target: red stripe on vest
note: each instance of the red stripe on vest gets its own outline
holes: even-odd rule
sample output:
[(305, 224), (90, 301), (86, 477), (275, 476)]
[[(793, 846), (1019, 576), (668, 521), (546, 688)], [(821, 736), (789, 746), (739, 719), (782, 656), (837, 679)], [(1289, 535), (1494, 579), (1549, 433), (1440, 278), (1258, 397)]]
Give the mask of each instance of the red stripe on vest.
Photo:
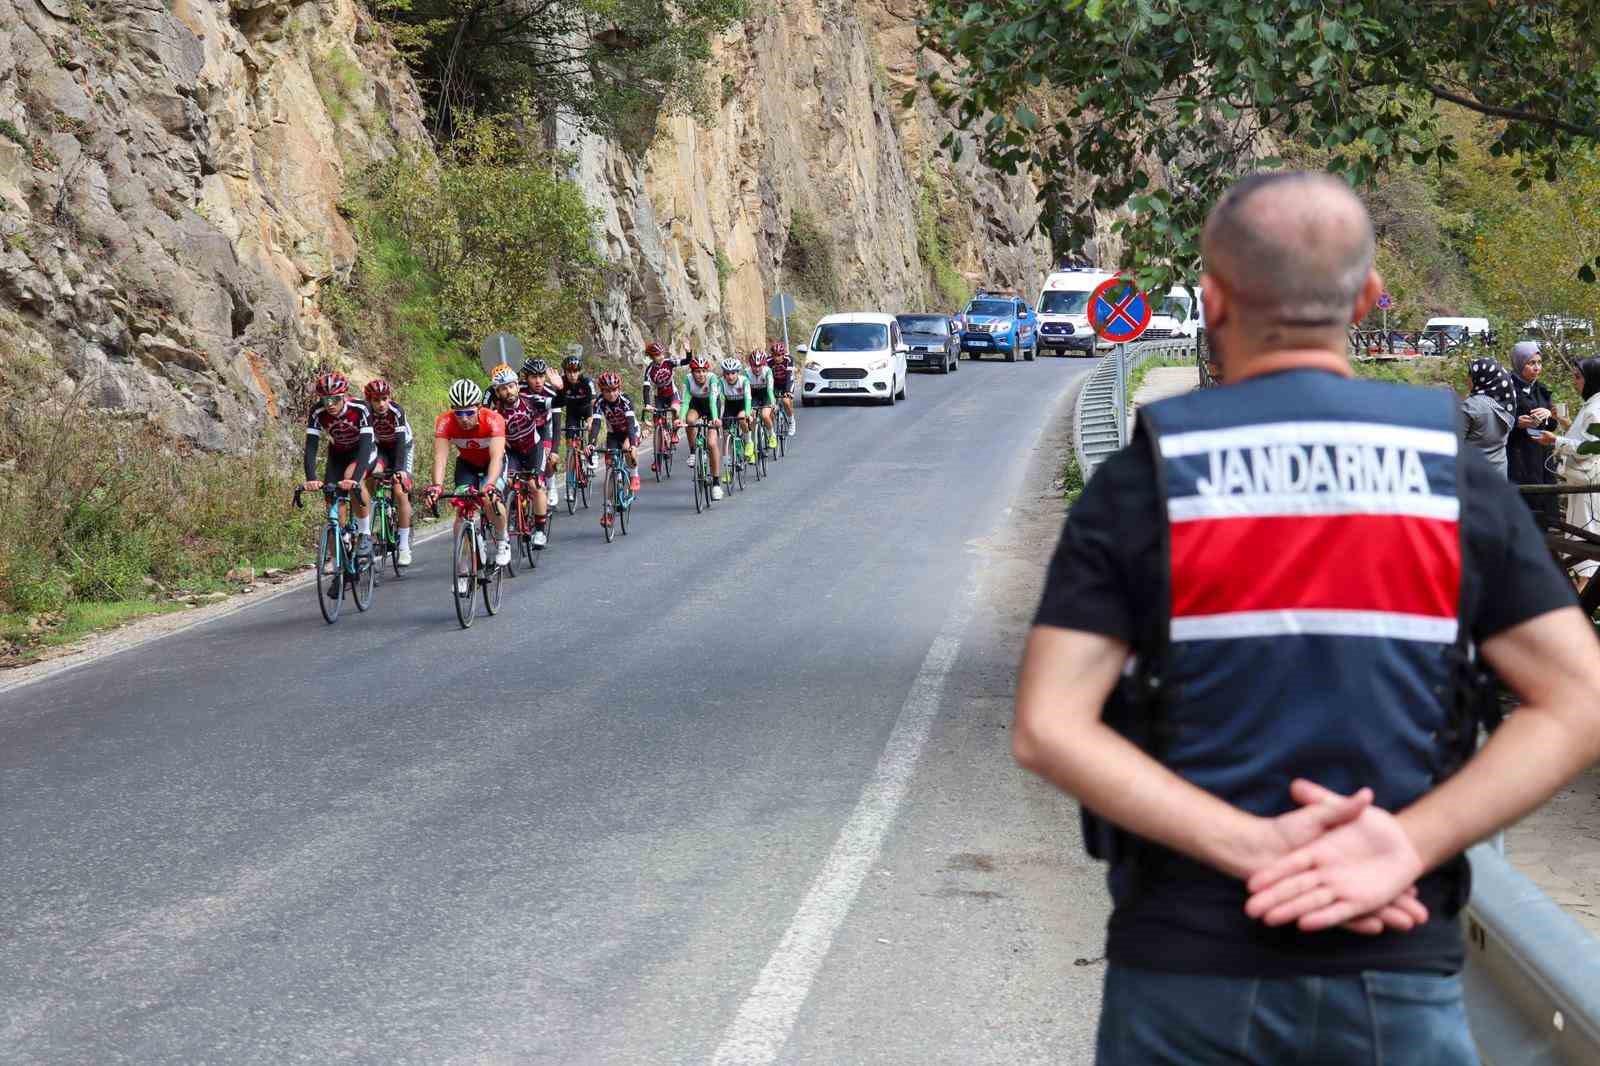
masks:
[(1357, 610), (1455, 618), (1458, 610), (1461, 567), (1458, 522), (1390, 514), (1231, 518), (1181, 522), (1171, 525), (1173, 617), (1204, 616), (1236, 612), (1305, 609)]

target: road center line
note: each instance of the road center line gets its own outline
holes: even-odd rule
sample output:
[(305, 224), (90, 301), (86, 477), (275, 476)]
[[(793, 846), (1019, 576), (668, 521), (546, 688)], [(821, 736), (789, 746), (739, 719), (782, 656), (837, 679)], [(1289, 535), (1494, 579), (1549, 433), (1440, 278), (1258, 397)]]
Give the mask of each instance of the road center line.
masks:
[(810, 885), (792, 921), (725, 1034), (713, 1058), (713, 1066), (767, 1066), (781, 1054), (799, 1012), (864, 879), (879, 856), (885, 837), (895, 820), (938, 709), (946, 681), (956, 661), (962, 635), (970, 620), (976, 584), (970, 580), (958, 597), (916, 676), (874, 772), (817, 876)]

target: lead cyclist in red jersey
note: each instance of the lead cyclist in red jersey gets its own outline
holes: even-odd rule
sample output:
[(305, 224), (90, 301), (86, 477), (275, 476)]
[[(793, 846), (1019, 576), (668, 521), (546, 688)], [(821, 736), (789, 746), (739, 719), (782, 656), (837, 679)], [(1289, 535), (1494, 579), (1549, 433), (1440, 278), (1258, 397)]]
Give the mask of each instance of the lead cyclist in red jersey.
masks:
[[(456, 453), (453, 478), (456, 489), (467, 487), (487, 490), (491, 497), (488, 510), (496, 540), (496, 566), (509, 565), (511, 555), (507, 532), (507, 512), (504, 506), (506, 425), (501, 415), (482, 406), (484, 399), (483, 390), (469, 379), (458, 379), (448, 391), (451, 408), (436, 418), (433, 480), (425, 492), (431, 504), (441, 496), (446, 458), (453, 449)], [(457, 514), (456, 527), (461, 522)]]
[(792, 395), (796, 366), (785, 344), (779, 340), (771, 343), (768, 364), (773, 379), (773, 389), (788, 415), (789, 437), (797, 436), (797, 422), (794, 416), (793, 400)]

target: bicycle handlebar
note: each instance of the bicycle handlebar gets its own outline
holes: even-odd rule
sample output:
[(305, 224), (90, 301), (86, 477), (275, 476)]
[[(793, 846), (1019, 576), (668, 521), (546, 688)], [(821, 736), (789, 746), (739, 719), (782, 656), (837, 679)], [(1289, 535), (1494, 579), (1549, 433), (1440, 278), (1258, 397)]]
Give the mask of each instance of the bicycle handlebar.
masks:
[[(320, 490), (326, 499), (331, 500), (337, 497), (342, 500), (350, 498), (350, 490), (339, 489), (336, 485), (324, 484)], [(303, 509), (304, 505), (302, 499), (303, 493), (307, 491), (303, 485), (294, 490), (293, 497), (293, 505), (298, 509)]]

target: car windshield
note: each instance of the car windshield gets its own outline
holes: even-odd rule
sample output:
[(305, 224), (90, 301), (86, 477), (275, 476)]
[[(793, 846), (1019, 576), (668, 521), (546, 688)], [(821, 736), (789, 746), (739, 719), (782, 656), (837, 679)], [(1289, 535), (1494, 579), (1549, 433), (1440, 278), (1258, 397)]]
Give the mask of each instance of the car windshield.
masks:
[(1011, 315), (1013, 311), (1013, 305), (1009, 302), (994, 300), (979, 300), (969, 305), (968, 315), (1003, 317)]
[(1043, 314), (1080, 314), (1084, 313), (1090, 295), (1089, 291), (1048, 291), (1043, 294), (1039, 309)]
[(830, 323), (821, 325), (818, 329), (811, 348), (819, 352), (839, 352), (878, 351), (887, 348), (887, 326), (880, 323), (865, 322), (861, 323)]
[(1180, 323), (1186, 322), (1189, 316), (1190, 302), (1188, 296), (1169, 295), (1163, 302), (1157, 313), (1174, 319)]
[(1434, 324), (1426, 327), (1424, 333), (1432, 335), (1443, 335), (1453, 340), (1459, 340), (1467, 333), (1465, 325), (1453, 324)]
[(942, 316), (914, 316), (909, 315), (897, 317), (904, 332), (943, 336), (948, 335), (948, 320)]

